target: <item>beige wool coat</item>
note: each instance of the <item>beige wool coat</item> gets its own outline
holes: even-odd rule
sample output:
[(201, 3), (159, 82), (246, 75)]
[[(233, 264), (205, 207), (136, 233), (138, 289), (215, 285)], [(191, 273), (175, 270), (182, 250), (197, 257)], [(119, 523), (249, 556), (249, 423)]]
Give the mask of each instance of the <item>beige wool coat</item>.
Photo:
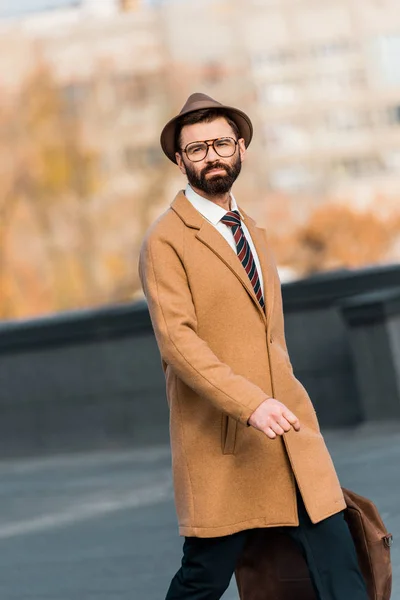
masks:
[[(315, 411), (306, 391), (293, 373), (285, 341), (280, 282), (265, 232), (239, 207), (260, 259), (264, 283), (265, 313), (258, 302), (247, 274), (236, 254), (220, 233), (194, 208), (181, 191), (169, 207), (149, 228), (142, 243), (139, 261), (139, 271), (164, 369), (170, 416), (170, 433), (175, 499), (180, 535), (202, 537), (224, 536), (242, 530), (261, 527), (298, 525), (294, 476), (297, 482), (310, 518), (315, 523), (345, 508), (343, 494), (331, 459), (320, 431)], [(301, 429), (271, 439), (246, 423), (250, 415), (267, 397), (275, 397), (289, 407), (300, 419)]]

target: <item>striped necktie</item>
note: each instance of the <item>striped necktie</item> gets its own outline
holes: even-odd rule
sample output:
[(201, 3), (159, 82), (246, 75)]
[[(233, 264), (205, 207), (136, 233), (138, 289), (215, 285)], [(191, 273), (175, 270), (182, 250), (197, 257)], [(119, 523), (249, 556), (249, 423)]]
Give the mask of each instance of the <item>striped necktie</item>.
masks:
[(257, 298), (262, 308), (265, 309), (265, 305), (262, 293), (261, 286), (254, 258), (249, 245), (242, 228), (240, 215), (238, 211), (234, 210), (235, 211), (229, 211), (221, 218), (221, 222), (230, 227), (231, 227), (237, 249), (237, 255), (246, 271), (253, 286)]

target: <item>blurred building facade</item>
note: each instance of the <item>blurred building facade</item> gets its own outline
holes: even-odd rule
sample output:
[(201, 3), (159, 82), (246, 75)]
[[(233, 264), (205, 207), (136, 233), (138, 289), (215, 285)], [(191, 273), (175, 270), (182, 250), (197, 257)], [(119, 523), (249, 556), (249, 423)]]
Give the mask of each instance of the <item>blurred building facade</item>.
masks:
[[(8, 56), (4, 53), (13, 83), (17, 86), (35, 66), (35, 62), (44, 62), (48, 65), (65, 101), (65, 108), (80, 118), (88, 140), (101, 151), (101, 158), (105, 171), (113, 177), (114, 185), (124, 185), (123, 173), (128, 177), (132, 170), (140, 175), (140, 167), (155, 160), (153, 152), (160, 125), (165, 115), (165, 58), (161, 41), (158, 35), (157, 14), (150, 10), (121, 13), (123, 9), (134, 9), (135, 2), (121, 2), (114, 0), (83, 0), (77, 5), (70, 6), (54, 11), (44, 11), (4, 25), (1, 37), (3, 47), (8, 48)], [(20, 50), (20, 40), (25, 41), (24, 50)], [(13, 58), (10, 62), (10, 45)], [(15, 39), (19, 39), (18, 44), (12, 44)]]
[[(163, 22), (170, 34), (167, 38), (174, 62), (192, 64), (210, 65), (215, 79), (211, 84), (205, 79), (205, 87), (222, 91), (224, 97), (240, 103), (250, 112), (256, 123), (255, 142), (257, 147), (253, 159), (259, 162), (257, 172), (268, 189), (292, 192), (307, 191), (352, 196), (355, 201), (368, 201), (377, 190), (389, 195), (398, 194), (400, 186), (400, 78), (398, 66), (400, 54), (400, 13), (397, 0), (367, 0), (360, 5), (356, 0), (339, 0), (335, 2), (316, 0), (254, 0), (244, 3), (237, 0), (226, 2), (168, 2), (163, 4)], [(228, 88), (225, 76), (226, 65), (236, 66), (236, 75)], [(219, 77), (220, 90), (215, 83)]]
[(400, 78), (398, 64), (400, 53), (400, 15), (397, 0), (366, 0), (362, 6), (355, 0), (338, 0), (334, 3), (318, 0), (254, 0), (244, 3), (239, 0), (206, 0), (200, 3), (177, 0), (150, 2), (135, 0), (82, 0), (64, 8), (40, 13), (3, 25), (2, 45), (8, 47), (7, 57), (21, 54), (21, 49), (14, 42), (16, 29), (20, 38), (40, 41), (43, 51), (71, 104), (71, 110), (81, 111), (93, 136), (106, 151), (105, 163), (128, 172), (155, 160), (158, 154), (158, 135), (161, 124), (179, 108), (188, 94), (195, 90), (201, 90), (249, 110), (256, 125), (252, 152), (253, 172), (258, 187), (292, 193), (309, 192), (352, 195), (355, 200), (369, 197), (378, 190), (389, 195), (398, 193), (400, 186)]
[[(61, 254), (72, 253), (75, 224), (66, 235), (64, 213), (73, 214), (76, 222), (83, 216), (80, 236), (94, 241), (77, 246), (72, 273), (80, 271), (79, 258), (90, 254), (86, 273), (92, 273), (93, 293), (76, 302), (89, 304), (124, 297), (139, 286), (134, 263), (144, 229), (168, 205), (185, 181), (178, 169), (163, 157), (158, 140), (162, 125), (178, 111), (190, 93), (201, 90), (225, 103), (240, 107), (251, 116), (255, 132), (241, 176), (235, 185), (235, 194), (262, 226), (267, 226), (275, 244), (279, 266), (298, 276), (327, 267), (358, 266), (375, 261), (389, 262), (400, 258), (400, 237), (385, 232), (386, 223), (364, 220), (345, 211), (317, 216), (308, 232), (301, 231), (319, 205), (339, 201), (358, 210), (366, 209), (387, 220), (397, 213), (392, 229), (399, 229), (400, 157), (400, 13), (397, 9), (398, 0), (365, 0), (362, 6), (353, 0), (251, 0), (231, 0), (51, 0), (51, 10), (44, 10), (44, 0), (32, 0), (33, 12), (16, 11), (0, 21), (0, 85), (3, 107), (25, 93), (24, 83), (36, 71), (47, 71), (60, 97), (63, 112), (77, 121), (86, 147), (93, 148), (100, 174), (96, 192), (81, 202), (76, 193), (75, 204), (68, 205), (63, 192), (59, 194), (60, 215), (51, 215), (54, 241), (52, 248), (63, 243)], [(368, 254), (358, 248), (342, 253), (343, 239), (364, 241), (371, 235), (376, 238)], [(55, 303), (46, 296), (54, 285), (49, 283), (45, 292), (38, 290), (38, 306), (44, 311)], [(30, 275), (28, 284), (14, 283), (22, 304), (36, 277)], [(17, 240), (29, 238), (22, 224), (8, 256), (16, 257)], [(334, 250), (327, 243), (331, 231), (340, 224), (346, 236), (339, 230)], [(8, 276), (15, 279), (16, 267), (9, 258)], [(8, 199), (0, 194), (0, 213)], [(88, 279), (84, 273), (79, 282), (82, 290)], [(0, 280), (2, 258), (7, 252), (0, 246)], [(9, 310), (16, 304), (10, 292)], [(20, 248), (21, 262), (26, 253)], [(8, 140), (0, 140), (5, 149)]]
[(400, 131), (400, 80), (398, 66), (400, 46), (400, 15), (397, 2), (390, 0), (368, 0), (361, 5), (354, 0), (339, 0), (335, 3), (302, 1), (258, 3), (247, 22), (245, 35), (249, 42), (250, 66), (255, 83), (257, 102), (263, 124), (263, 141), (271, 186), (293, 190), (307, 188), (340, 192), (342, 187), (349, 187), (353, 195), (358, 184), (371, 190), (378, 187), (388, 192), (399, 193)]

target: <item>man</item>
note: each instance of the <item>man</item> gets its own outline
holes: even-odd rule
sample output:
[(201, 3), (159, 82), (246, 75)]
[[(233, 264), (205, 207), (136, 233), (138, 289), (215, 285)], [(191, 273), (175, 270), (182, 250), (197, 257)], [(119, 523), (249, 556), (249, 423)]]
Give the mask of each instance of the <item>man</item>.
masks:
[(170, 432), (175, 496), (180, 535), (185, 537), (182, 563), (168, 590), (166, 600), (218, 600), (228, 586), (240, 554), (253, 528), (283, 527), (302, 547), (319, 600), (367, 600), (366, 587), (358, 566), (353, 542), (343, 516), (345, 500), (308, 394), (293, 374), (285, 341), (280, 283), (265, 233), (237, 204), (230, 190), (240, 171), (252, 134), (252, 122), (244, 112), (222, 104), (199, 92), (190, 96), (179, 114), (166, 124), (160, 137), (163, 151), (188, 178), (187, 188), (179, 192), (168, 210), (156, 220), (145, 235), (140, 254), (139, 271), (162, 360), (170, 413)]

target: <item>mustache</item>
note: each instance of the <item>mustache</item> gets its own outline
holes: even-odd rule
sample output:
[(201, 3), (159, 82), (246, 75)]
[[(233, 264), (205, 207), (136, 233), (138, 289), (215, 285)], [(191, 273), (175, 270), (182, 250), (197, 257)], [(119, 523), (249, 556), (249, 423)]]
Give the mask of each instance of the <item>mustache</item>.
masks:
[(211, 165), (208, 167), (204, 168), (202, 172), (203, 174), (204, 175), (209, 172), (215, 169), (222, 169), (229, 173), (229, 167), (226, 166), (228, 165), (217, 163), (212, 165)]

